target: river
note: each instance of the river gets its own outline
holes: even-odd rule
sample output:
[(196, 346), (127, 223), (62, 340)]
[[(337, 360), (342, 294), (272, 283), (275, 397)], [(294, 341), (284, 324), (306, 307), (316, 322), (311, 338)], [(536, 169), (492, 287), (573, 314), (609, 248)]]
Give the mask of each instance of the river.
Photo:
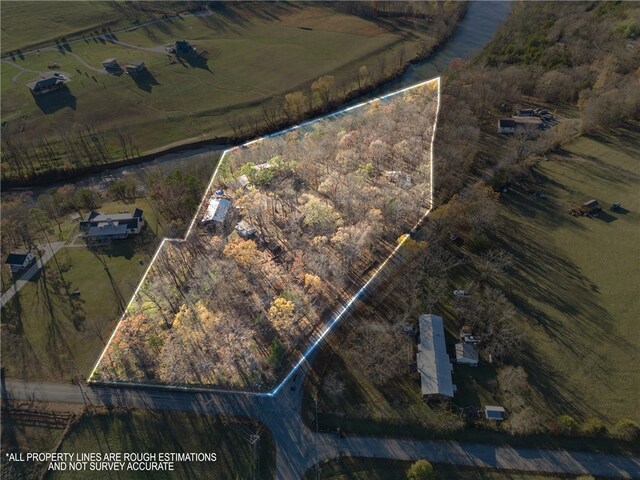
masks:
[[(453, 58), (468, 60), (480, 51), (493, 37), (498, 28), (502, 25), (511, 9), (511, 2), (497, 1), (470, 1), (465, 16), (449, 39), (433, 55), (421, 62), (411, 65), (401, 77), (389, 82), (372, 92), (349, 103), (360, 102), (438, 76), (448, 65)], [(216, 158), (227, 146), (211, 146), (195, 149), (188, 149), (176, 153), (161, 155), (152, 160), (138, 164), (109, 170), (87, 176), (72, 183), (77, 186), (105, 187), (115, 179), (125, 176), (143, 172), (147, 169), (158, 168), (168, 171), (179, 169), (197, 169), (208, 164), (213, 168), (212, 158)], [(60, 186), (64, 183), (33, 189), (34, 197), (38, 194)]]

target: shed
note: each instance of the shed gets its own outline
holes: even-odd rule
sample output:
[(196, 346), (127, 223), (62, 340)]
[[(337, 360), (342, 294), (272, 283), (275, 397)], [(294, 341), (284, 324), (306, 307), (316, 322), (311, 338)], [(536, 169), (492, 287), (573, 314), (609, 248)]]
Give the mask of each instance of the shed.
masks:
[(126, 72), (131, 75), (136, 75), (141, 73), (146, 69), (145, 65), (143, 61), (138, 60), (126, 65), (125, 68)]
[(247, 239), (252, 238), (256, 235), (257, 231), (248, 221), (242, 220), (235, 226), (235, 230), (242, 238)]
[(505, 134), (515, 133), (516, 127), (516, 123), (514, 120), (510, 119), (499, 119), (498, 122), (498, 133)]
[(105, 59), (102, 63), (104, 69), (108, 71), (111, 70), (119, 70), (120, 68), (117, 62), (116, 58), (107, 58), (109, 59)]
[(228, 212), (231, 206), (231, 201), (226, 198), (221, 198), (214, 195), (210, 199), (205, 213), (201, 222), (204, 225), (208, 225), (213, 223), (222, 224), (225, 222)]
[(490, 420), (501, 421), (505, 419), (506, 415), (506, 411), (504, 407), (498, 406), (485, 406), (485, 419)]
[(581, 211), (586, 212), (592, 212), (599, 209), (600, 207), (598, 201), (594, 199), (591, 199), (591, 200), (584, 202), (581, 207)]
[(456, 362), (459, 364), (471, 365), (472, 366), (477, 366), (479, 361), (479, 354), (477, 348), (471, 343), (462, 342), (456, 344), (455, 348), (456, 352)]
[(452, 365), (446, 350), (443, 319), (437, 315), (426, 314), (419, 317), (420, 342), (418, 346), (417, 359), (417, 365), (421, 380), (421, 389), (423, 397), (427, 399), (452, 399), (455, 391), (452, 378)]

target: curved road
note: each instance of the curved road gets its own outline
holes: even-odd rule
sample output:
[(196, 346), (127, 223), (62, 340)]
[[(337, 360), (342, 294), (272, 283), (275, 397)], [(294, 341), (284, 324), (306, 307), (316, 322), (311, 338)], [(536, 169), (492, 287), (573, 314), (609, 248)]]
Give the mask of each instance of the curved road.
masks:
[(473, 444), (454, 441), (429, 441), (353, 436), (341, 438), (333, 434), (312, 432), (303, 423), (300, 412), (304, 374), (300, 374), (274, 397), (262, 397), (232, 393), (206, 393), (184, 392), (153, 389), (123, 388), (31, 382), (16, 380), (5, 380), (2, 384), (2, 397), (13, 401), (41, 401), (88, 404), (118, 407), (175, 411), (213, 415), (244, 416), (257, 419), (269, 428), (276, 444), (276, 478), (280, 480), (299, 479), (312, 466), (324, 460), (344, 455), (410, 460), (423, 458), (436, 462), (487, 468), (576, 475), (585, 474), (615, 478), (640, 478), (640, 458), (609, 454), (510, 447), (505, 445)]

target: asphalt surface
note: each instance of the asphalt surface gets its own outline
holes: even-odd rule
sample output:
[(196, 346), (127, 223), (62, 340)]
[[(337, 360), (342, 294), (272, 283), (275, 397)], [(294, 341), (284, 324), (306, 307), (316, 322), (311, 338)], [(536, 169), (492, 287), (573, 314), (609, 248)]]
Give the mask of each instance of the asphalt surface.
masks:
[(37, 401), (76, 403), (131, 408), (186, 412), (200, 414), (250, 417), (261, 421), (272, 433), (276, 446), (276, 478), (280, 480), (299, 479), (310, 468), (321, 461), (343, 455), (411, 460), (424, 458), (431, 461), (460, 465), (534, 472), (557, 473), (575, 475), (585, 474), (614, 478), (640, 478), (640, 458), (617, 455), (559, 450), (520, 448), (503, 445), (475, 444), (452, 441), (427, 441), (359, 436), (340, 437), (334, 434), (313, 432), (304, 425), (300, 412), (305, 372), (301, 372), (274, 397), (259, 397), (251, 394), (182, 392), (156, 389), (125, 388), (4, 380), (2, 384), (2, 397), (16, 402)]

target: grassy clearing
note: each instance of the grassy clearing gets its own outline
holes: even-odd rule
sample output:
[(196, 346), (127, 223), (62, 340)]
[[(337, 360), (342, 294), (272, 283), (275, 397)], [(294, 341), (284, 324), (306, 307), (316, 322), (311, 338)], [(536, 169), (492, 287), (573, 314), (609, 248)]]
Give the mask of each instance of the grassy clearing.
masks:
[[(241, 6), (230, 7), (209, 17), (181, 17), (130, 32), (116, 34), (117, 41), (141, 48), (136, 48), (93, 38), (13, 60), (22, 70), (10, 64), (3, 64), (1, 95), (5, 136), (28, 143), (44, 137), (59, 143), (59, 131), (93, 124), (106, 134), (107, 149), (114, 158), (123, 156), (115, 132), (132, 132), (134, 142), (141, 153), (163, 146), (232, 134), (229, 124), (230, 115), (246, 118), (249, 114), (262, 118), (260, 102), (299, 89), (307, 89), (314, 80), (326, 73), (335, 76), (337, 85), (351, 84), (359, 66), (366, 64), (373, 75), (379, 58), (385, 57), (388, 70), (392, 68), (391, 58), (402, 44), (408, 59), (415, 56), (420, 44), (433, 45), (437, 40), (425, 20), (416, 20), (412, 25), (391, 20), (377, 22), (338, 12), (330, 7), (302, 7), (292, 4), (261, 4), (259, 9), (250, 11)], [(72, 76), (68, 92), (60, 91), (42, 97), (36, 102), (24, 85), (53, 63)], [(150, 74), (136, 81), (128, 75), (117, 77), (99, 72), (102, 60), (115, 56), (122, 65), (137, 59), (144, 61)], [(197, 45), (198, 51), (208, 51), (208, 60), (181, 60), (172, 64), (162, 47), (184, 37)], [(143, 49), (160, 47), (158, 52)]]
[[(332, 460), (323, 464), (319, 478), (325, 480), (407, 480), (406, 472), (413, 462), (383, 459), (346, 457), (340, 459)], [(566, 477), (540, 475), (518, 474), (470, 468), (441, 464), (434, 464), (434, 480), (447, 480), (451, 479), (466, 480), (554, 480)], [(305, 474), (304, 480), (312, 480), (317, 478), (315, 468)]]
[[(537, 187), (548, 196), (544, 201), (517, 191), (505, 197), (500, 232), (503, 241), (514, 257), (514, 272), (509, 278), (511, 296), (527, 317), (522, 327), (527, 334), (528, 344), (521, 358), (534, 385), (546, 403), (545, 410), (555, 415), (572, 414), (579, 418), (596, 415), (611, 424), (622, 418), (640, 419), (637, 391), (638, 363), (640, 348), (636, 319), (640, 317), (640, 301), (637, 292), (640, 251), (638, 240), (640, 229), (640, 201), (637, 188), (640, 171), (637, 156), (640, 151), (640, 134), (637, 123), (626, 129), (620, 129), (597, 138), (584, 136), (536, 168)], [(594, 197), (602, 204), (603, 212), (598, 218), (572, 217), (566, 211)], [(620, 213), (609, 211), (609, 204), (621, 201), (624, 208)]]
[(141, 237), (125, 240), (100, 251), (79, 247), (62, 248), (38, 275), (3, 307), (3, 364), (7, 376), (34, 379), (68, 379), (77, 374), (87, 376), (122, 312), (150, 258), (149, 245), (153, 243), (153, 235), (148, 228)]
[[(158, 452), (216, 452), (217, 462), (176, 462), (174, 472), (91, 472), (91, 478), (124, 478), (128, 479), (149, 478), (189, 478), (216, 479), (249, 478), (258, 464), (257, 478), (268, 479), (275, 477), (275, 446), (267, 429), (262, 429), (258, 449), (258, 458), (254, 459), (252, 447), (246, 432), (255, 433), (259, 427), (254, 421), (216, 418), (175, 413), (150, 413), (133, 411), (124, 413), (108, 413), (85, 416), (71, 431), (63, 442), (60, 451), (77, 453), (88, 452), (131, 452), (135, 453)], [(51, 472), (46, 479), (85, 479), (88, 472)]]
[(113, 30), (130, 27), (142, 22), (158, 18), (163, 14), (173, 14), (186, 7), (173, 2), (148, 2), (142, 7), (113, 2), (99, 1), (77, 1), (72, 3), (63, 1), (51, 1), (44, 3), (39, 3), (24, 1), (1, 1), (2, 29), (1, 41), (3, 54), (15, 50), (46, 43), (51, 43), (62, 37), (74, 36), (80, 33), (108, 27)]

